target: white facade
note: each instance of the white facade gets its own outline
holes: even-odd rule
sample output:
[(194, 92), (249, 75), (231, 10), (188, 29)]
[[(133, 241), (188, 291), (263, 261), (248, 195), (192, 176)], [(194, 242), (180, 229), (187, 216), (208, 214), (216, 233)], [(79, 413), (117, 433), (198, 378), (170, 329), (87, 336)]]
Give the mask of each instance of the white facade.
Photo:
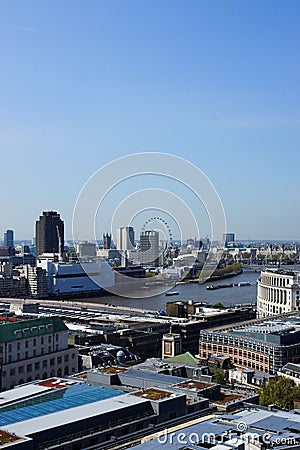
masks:
[(76, 293), (97, 291), (101, 289), (109, 288), (114, 285), (114, 271), (107, 263), (103, 262), (96, 263), (68, 264), (41, 260), (38, 264), (46, 270), (48, 275), (48, 287), (50, 295), (55, 295)]
[(135, 248), (135, 242), (134, 231), (133, 227), (121, 227), (117, 229), (117, 249), (120, 250), (131, 250)]
[(286, 271), (267, 269), (268, 270), (262, 271), (257, 283), (258, 284), (257, 295), (257, 312), (258, 318), (261, 318), (300, 310), (300, 272)]

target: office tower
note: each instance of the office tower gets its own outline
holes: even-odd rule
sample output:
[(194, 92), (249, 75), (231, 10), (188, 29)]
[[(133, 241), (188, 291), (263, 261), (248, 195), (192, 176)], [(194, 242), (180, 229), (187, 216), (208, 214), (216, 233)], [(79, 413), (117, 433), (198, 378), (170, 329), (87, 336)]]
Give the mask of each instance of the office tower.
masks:
[(117, 249), (120, 250), (131, 250), (135, 248), (135, 243), (134, 228), (130, 226), (128, 227), (122, 227), (118, 228), (117, 233)]
[(59, 214), (55, 211), (44, 211), (40, 218), (36, 222), (36, 255), (37, 257), (45, 253), (58, 253), (63, 257), (64, 243), (64, 223)]
[(13, 248), (14, 246), (14, 231), (12, 230), (6, 230), (8, 231), (4, 232), (4, 247)]
[(145, 231), (140, 234), (140, 261), (142, 265), (150, 267), (150, 266), (154, 267), (158, 267), (161, 262), (161, 257), (159, 249), (159, 232), (151, 230), (152, 231)]
[(110, 249), (111, 249), (111, 234), (105, 233), (107, 234), (103, 234), (103, 248), (107, 250)]
[(234, 243), (235, 241), (235, 234), (233, 233), (224, 233), (223, 235), (223, 239), (225, 243), (226, 246), (229, 243)]

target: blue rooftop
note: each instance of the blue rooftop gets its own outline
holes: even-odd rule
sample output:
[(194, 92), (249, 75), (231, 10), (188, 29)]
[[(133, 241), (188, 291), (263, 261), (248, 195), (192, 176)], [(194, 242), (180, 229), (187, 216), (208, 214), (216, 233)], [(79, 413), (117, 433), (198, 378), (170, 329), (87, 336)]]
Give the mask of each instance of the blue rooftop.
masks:
[(4, 407), (0, 408), (0, 427), (14, 423), (23, 421), (76, 407), (121, 395), (124, 393), (108, 388), (104, 388), (97, 386), (90, 386), (86, 384), (77, 384), (64, 389), (60, 389), (49, 391), (45, 394)]

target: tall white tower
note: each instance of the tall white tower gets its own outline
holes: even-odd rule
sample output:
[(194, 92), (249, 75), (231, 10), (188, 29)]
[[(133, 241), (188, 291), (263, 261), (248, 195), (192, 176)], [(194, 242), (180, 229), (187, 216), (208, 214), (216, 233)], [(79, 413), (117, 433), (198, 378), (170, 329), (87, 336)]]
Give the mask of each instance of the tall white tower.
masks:
[(130, 226), (126, 227), (121, 227), (117, 229), (117, 250), (131, 250), (135, 248), (135, 241), (134, 228)]

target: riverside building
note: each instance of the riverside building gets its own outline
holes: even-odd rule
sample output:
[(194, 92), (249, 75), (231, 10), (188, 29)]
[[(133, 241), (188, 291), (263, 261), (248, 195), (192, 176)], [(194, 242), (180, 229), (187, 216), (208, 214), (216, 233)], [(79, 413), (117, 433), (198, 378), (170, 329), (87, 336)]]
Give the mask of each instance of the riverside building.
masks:
[(262, 271), (257, 283), (258, 284), (257, 295), (257, 314), (258, 318), (269, 317), (267, 316), (278, 315), (300, 310), (300, 272), (275, 269), (266, 269), (268, 270)]

